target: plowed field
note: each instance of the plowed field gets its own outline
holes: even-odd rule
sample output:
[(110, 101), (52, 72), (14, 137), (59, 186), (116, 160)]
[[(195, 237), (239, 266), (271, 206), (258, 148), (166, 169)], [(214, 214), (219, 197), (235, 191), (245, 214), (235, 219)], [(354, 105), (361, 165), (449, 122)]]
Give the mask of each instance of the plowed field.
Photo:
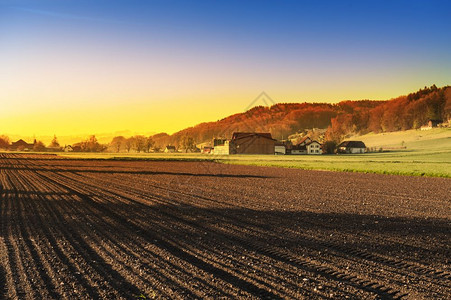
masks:
[(209, 162), (189, 162), (86, 160), (64, 159), (43, 155), (0, 154), (0, 298), (25, 299), (87, 299), (216, 298), (322, 299), (326, 298), (373, 299), (377, 298), (446, 299), (451, 295), (450, 251), (451, 237), (451, 179), (392, 176), (386, 175), (313, 171), (216, 164)]

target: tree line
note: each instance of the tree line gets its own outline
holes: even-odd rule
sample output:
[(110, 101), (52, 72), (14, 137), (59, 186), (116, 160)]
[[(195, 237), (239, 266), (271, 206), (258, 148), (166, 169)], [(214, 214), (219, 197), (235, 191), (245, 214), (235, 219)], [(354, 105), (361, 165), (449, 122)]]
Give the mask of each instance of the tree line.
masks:
[(451, 87), (437, 88), (434, 84), (416, 92), (387, 101), (375, 107), (356, 107), (340, 114), (331, 119), (331, 123), (326, 134), (328, 140), (340, 141), (345, 137), (351, 135), (359, 135), (371, 132), (376, 133), (398, 131), (412, 129), (417, 129), (426, 124), (430, 120), (446, 121), (451, 118)]

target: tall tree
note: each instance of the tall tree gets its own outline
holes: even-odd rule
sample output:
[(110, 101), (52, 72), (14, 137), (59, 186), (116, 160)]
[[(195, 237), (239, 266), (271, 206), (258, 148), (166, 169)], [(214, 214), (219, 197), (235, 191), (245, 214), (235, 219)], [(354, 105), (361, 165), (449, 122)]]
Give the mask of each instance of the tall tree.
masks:
[(133, 146), (136, 152), (138, 152), (138, 153), (145, 150), (146, 146), (146, 141), (147, 141), (146, 137), (145, 137), (141, 135), (138, 135), (134, 136), (134, 142)]
[(33, 150), (37, 152), (42, 152), (46, 150), (46, 148), (43, 142), (41, 141), (35, 141), (34, 145), (33, 146)]
[(56, 136), (55, 134), (54, 136), (49, 146), (49, 147), (54, 148), (59, 148), (60, 146), (60, 145)]
[(110, 147), (114, 150), (113, 151), (118, 153), (121, 152), (121, 148), (122, 150), (125, 146), (126, 140), (126, 138), (122, 136), (115, 136), (110, 143)]
[(151, 136), (149, 136), (148, 138), (147, 136), (146, 142), (146, 146), (145, 144), (146, 150), (146, 152), (150, 152), (151, 148), (153, 147), (155, 143)]

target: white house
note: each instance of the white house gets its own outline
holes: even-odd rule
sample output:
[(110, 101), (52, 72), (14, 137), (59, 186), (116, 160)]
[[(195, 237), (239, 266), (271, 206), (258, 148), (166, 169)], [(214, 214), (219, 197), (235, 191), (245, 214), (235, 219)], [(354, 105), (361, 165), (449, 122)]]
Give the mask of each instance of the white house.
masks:
[(338, 153), (346, 153), (351, 154), (360, 153), (364, 153), (366, 149), (366, 148), (365, 144), (361, 141), (344, 141), (338, 145), (337, 150)]
[(312, 141), (306, 144), (307, 151), (307, 154), (316, 154), (314, 155), (322, 154), (321, 144), (319, 142), (315, 141)]

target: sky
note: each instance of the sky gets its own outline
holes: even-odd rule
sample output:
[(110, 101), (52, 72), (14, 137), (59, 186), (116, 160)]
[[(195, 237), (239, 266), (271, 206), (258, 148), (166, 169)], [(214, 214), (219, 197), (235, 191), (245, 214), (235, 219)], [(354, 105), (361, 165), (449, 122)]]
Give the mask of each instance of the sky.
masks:
[(207, 121), (214, 121), (245, 110), (263, 90), (276, 102), (337, 102), (341, 100), (388, 99), (409, 93), (433, 84), (440, 86), (451, 85), (451, 1), (389, 0), (327, 1), (323, 0), (289, 1), (177, 1), (173, 0), (137, 1), (75, 1), (71, 0), (11, 1), (0, 0), (0, 132), (26, 136), (77, 136), (86, 134), (123, 132), (148, 134), (160, 132), (170, 133)]

